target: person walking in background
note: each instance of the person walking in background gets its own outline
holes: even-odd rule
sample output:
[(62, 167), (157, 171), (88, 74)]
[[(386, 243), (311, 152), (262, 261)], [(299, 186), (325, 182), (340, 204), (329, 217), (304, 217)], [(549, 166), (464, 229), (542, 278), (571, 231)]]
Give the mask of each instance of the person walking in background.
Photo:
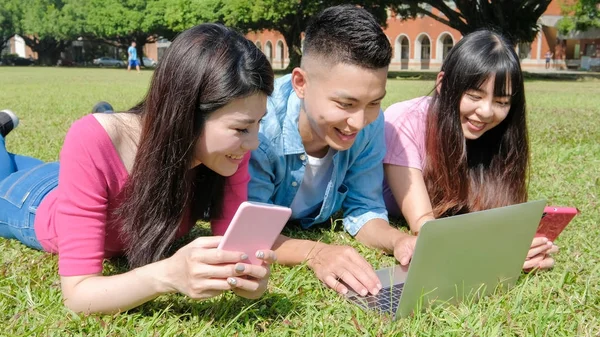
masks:
[(132, 66), (134, 66), (139, 73), (140, 71), (140, 66), (138, 61), (137, 56), (136, 42), (132, 42), (130, 47), (128, 49), (128, 64), (127, 71), (130, 71)]
[(550, 63), (553, 56), (553, 53), (549, 50), (548, 50), (545, 55), (545, 69), (549, 69), (550, 67)]

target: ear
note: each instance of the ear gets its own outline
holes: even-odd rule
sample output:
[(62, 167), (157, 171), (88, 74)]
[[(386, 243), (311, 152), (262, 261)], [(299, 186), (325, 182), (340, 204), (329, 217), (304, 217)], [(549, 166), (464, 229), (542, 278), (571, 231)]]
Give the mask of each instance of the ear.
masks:
[(438, 73), (436, 80), (436, 90), (438, 95), (440, 94), (441, 86), (441, 82), (443, 78), (444, 74), (444, 72), (442, 71)]
[(304, 99), (304, 96), (307, 84), (307, 75), (306, 71), (299, 67), (297, 67), (293, 69), (291, 76), (291, 83), (294, 90), (296, 94), (300, 99)]

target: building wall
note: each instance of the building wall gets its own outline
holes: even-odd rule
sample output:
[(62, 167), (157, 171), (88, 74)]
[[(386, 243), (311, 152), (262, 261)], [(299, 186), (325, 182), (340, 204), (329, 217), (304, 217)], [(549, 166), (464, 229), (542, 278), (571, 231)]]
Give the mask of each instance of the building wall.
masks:
[(154, 60), (158, 60), (158, 47), (157, 43), (149, 43), (145, 44), (143, 49), (144, 53), (144, 57), (145, 56)]
[(270, 30), (265, 30), (260, 32), (252, 32), (247, 34), (246, 36), (249, 40), (254, 42), (257, 47), (264, 52), (274, 69), (285, 69), (289, 63), (289, 52), (284, 37), (279, 32)]
[[(408, 20), (404, 21), (396, 15), (387, 19), (387, 27), (384, 31), (392, 45), (393, 51), (393, 58), (390, 66), (390, 70), (412, 69), (439, 69), (445, 56), (443, 43), (445, 38), (450, 38), (452, 46), (461, 39), (462, 35), (457, 31), (426, 16), (412, 20)], [(408, 43), (408, 59), (402, 56), (402, 40)], [(428, 50), (429, 52), (429, 57), (426, 56)]]
[(12, 54), (17, 54), (19, 57), (28, 58), (31, 56), (32, 58), (37, 59), (38, 57), (37, 53), (32, 51), (30, 47), (26, 45), (22, 37), (15, 35), (8, 42), (8, 46), (7, 51)]

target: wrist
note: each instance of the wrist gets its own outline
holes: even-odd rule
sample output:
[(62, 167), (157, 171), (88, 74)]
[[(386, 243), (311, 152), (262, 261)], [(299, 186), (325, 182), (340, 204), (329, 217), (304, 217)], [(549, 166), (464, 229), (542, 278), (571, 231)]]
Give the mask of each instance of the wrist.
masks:
[(395, 248), (399, 245), (405, 240), (413, 236), (409, 234), (400, 231), (400, 230), (393, 228), (395, 229), (393, 229), (395, 233), (391, 235), (390, 236), (392, 243), (391, 252), (393, 252)]
[(328, 245), (322, 242), (306, 240), (304, 245), (304, 249), (302, 252), (303, 259), (306, 263), (309, 268), (313, 269), (316, 261), (316, 257), (320, 252), (324, 248)]
[(156, 294), (160, 295), (177, 292), (177, 291), (172, 285), (169, 269), (168, 258), (160, 261), (137, 268), (134, 271), (141, 282), (150, 286)]

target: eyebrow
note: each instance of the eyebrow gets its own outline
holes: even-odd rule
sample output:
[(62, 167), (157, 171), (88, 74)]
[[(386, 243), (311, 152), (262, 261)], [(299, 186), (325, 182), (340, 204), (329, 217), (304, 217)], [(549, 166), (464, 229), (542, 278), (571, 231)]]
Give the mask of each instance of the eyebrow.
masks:
[[(345, 93), (341, 92), (334, 92), (333, 97), (334, 98), (342, 99), (347, 100), (354, 102), (358, 102), (359, 100), (356, 98)], [(382, 96), (379, 97), (372, 101), (376, 101), (381, 100), (386, 96), (387, 92), (388, 91), (385, 91)]]
[[(475, 91), (479, 93), (485, 93), (485, 91), (478, 88), (471, 88), (473, 89), (469, 89), (467, 90)], [(494, 97), (505, 98), (510, 98), (513, 96), (511, 95), (495, 96), (494, 94)]]
[[(244, 124), (253, 124), (257, 122), (255, 119), (246, 118), (240, 118), (242, 119), (237, 119), (234, 121)], [(267, 112), (265, 111), (261, 117), (260, 119), (264, 118)]]

